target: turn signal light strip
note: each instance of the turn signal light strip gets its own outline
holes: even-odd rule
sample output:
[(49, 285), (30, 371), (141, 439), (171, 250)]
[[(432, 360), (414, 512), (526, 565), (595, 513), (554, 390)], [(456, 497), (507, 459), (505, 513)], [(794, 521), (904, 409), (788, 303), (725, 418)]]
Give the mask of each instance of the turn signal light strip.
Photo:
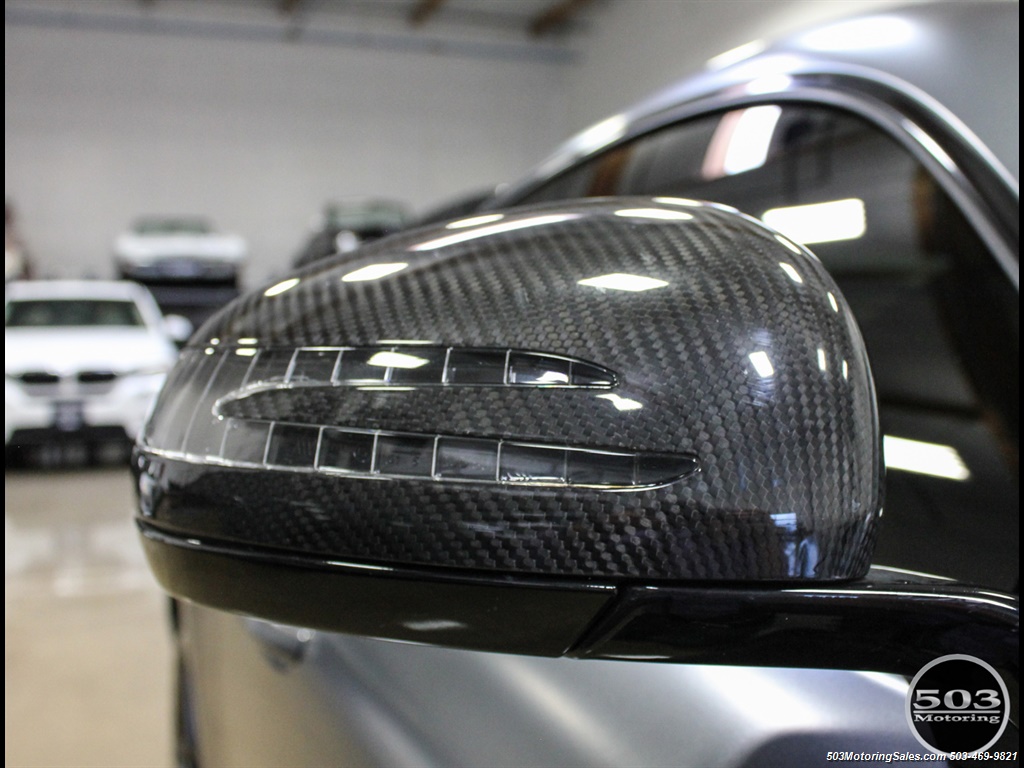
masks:
[(272, 414), (240, 416), (224, 408), (230, 403), (269, 390), (286, 390), (298, 387), (400, 389), (438, 386), (572, 388), (610, 389), (617, 381), (614, 373), (593, 363), (538, 352), (448, 347), (380, 346), (370, 347), (303, 347), (296, 349), (258, 349), (253, 346), (188, 350), (172, 375), (175, 383), (164, 390), (140, 444), (150, 454), (193, 463), (292, 472), (310, 472), (370, 479), (414, 479), (441, 482), (495, 483), (510, 486), (584, 487), (611, 490), (645, 489), (669, 484), (698, 470), (698, 462), (692, 455), (657, 453), (468, 436), (408, 433), (276, 420)]
[(226, 418), (218, 451), (204, 454), (149, 448), (150, 453), (166, 458), (223, 466), (293, 472), (311, 472), (371, 479), (411, 479), (444, 482), (466, 482), (522, 486), (577, 487), (611, 490), (637, 490), (667, 485), (696, 472), (700, 465), (693, 455), (610, 450), (453, 435), (432, 435)]

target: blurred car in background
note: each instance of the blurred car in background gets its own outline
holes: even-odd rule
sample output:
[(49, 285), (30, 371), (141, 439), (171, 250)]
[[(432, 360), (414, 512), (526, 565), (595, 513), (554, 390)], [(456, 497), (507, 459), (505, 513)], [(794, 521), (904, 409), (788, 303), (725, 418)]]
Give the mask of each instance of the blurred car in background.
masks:
[(344, 253), (355, 249), (362, 243), (396, 232), (404, 228), (410, 219), (406, 205), (396, 201), (381, 199), (353, 199), (330, 202), (325, 207), (320, 224), (295, 259), (294, 266), (301, 267), (338, 253)]
[(247, 244), (239, 235), (218, 231), (207, 218), (196, 216), (147, 216), (137, 219), (129, 230), (117, 237), (113, 249), (117, 275), (121, 278), (133, 280), (148, 287), (163, 312), (184, 315), (196, 328), (216, 310), (239, 295), (240, 273), (247, 256)]
[(180, 335), (184, 330), (181, 318), (165, 320), (147, 289), (131, 282), (55, 281), (33, 281), (8, 283), (5, 298), (5, 448), (9, 449), (75, 439), (90, 445), (136, 438), (152, 401), (178, 354), (171, 334)]
[(201, 281), (237, 285), (239, 271), (247, 251), (245, 241), (238, 235), (217, 231), (206, 218), (191, 216), (169, 217), (153, 217), (139, 218), (127, 232), (118, 237), (114, 246), (114, 256), (119, 277), (141, 281)]

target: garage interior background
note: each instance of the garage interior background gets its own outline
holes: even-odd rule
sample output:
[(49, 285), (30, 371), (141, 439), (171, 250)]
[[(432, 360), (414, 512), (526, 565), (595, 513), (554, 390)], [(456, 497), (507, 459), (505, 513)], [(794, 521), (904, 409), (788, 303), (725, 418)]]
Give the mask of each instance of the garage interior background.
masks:
[[(896, 5), (888, 0), (590, 0), (58, 0), (5, 1), (5, 190), (39, 277), (113, 276), (111, 245), (116, 235), (141, 214), (201, 214), (248, 240), (250, 256), (243, 282), (250, 287), (285, 273), (327, 200), (355, 195), (400, 199), (420, 211), (458, 195), (517, 178), (572, 134), (703, 66), (709, 58), (742, 44), (848, 14)], [(130, 517), (133, 490), (126, 467), (9, 472), (5, 478), (6, 765), (172, 764), (172, 670), (164, 601), (144, 565)], [(529, 25), (560, 6), (572, 9), (567, 25), (535, 38)], [(419, 26), (409, 21), (417, 9), (433, 9)]]
[[(200, 214), (247, 239), (251, 256), (242, 280), (250, 287), (284, 272), (326, 201), (357, 194), (403, 200), (419, 211), (459, 194), (515, 179), (573, 133), (702, 66), (709, 57), (761, 37), (768, 37), (828, 18), (895, 3), (858, 1), (758, 0), (594, 0), (585, 3), (557, 0), (395, 0), (364, 2), (346, 0), (50, 0), (5, 2), (5, 195), (15, 206), (20, 231), (40, 275), (57, 277), (112, 276), (111, 243), (140, 214)], [(576, 7), (564, 25), (534, 37), (529, 26), (554, 7)], [(419, 25), (409, 21), (416, 9), (434, 9)]]

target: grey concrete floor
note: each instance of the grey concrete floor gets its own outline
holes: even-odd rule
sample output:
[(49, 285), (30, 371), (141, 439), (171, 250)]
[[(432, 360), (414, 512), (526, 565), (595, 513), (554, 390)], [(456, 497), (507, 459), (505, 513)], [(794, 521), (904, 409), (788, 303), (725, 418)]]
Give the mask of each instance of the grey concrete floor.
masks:
[(131, 478), (125, 465), (96, 468), (62, 469), (7, 469), (5, 476), (5, 766), (165, 766), (172, 765), (172, 650), (167, 628), (166, 601), (147, 570), (131, 520), (133, 500)]

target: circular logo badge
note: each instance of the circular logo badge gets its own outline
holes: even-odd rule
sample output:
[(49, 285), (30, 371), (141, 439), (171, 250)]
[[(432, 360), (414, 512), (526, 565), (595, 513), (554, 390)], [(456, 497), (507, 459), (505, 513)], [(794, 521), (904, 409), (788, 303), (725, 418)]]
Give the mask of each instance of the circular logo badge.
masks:
[(906, 700), (906, 714), (911, 730), (922, 745), (936, 753), (984, 752), (995, 743), (1005, 729), (1009, 715), (1009, 695), (1005, 684), (995, 669), (985, 662), (972, 656), (958, 654), (941, 657), (925, 665), (912, 680)]

